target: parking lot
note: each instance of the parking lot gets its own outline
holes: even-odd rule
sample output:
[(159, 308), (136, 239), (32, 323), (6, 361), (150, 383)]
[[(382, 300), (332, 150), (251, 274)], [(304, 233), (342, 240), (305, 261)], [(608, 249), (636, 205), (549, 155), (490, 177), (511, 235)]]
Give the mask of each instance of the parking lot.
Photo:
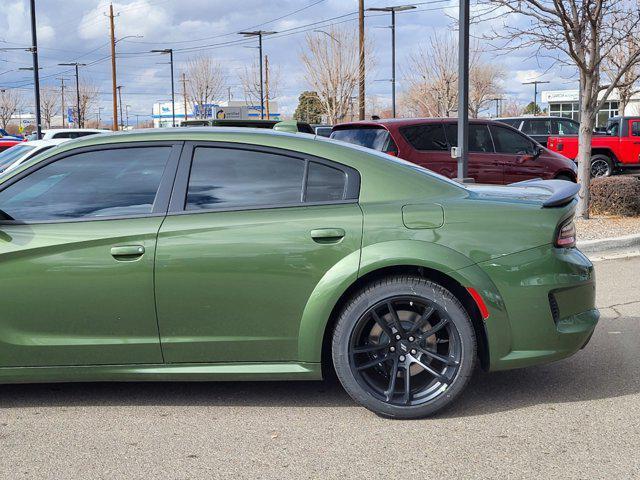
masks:
[(478, 372), (461, 398), (452, 407), (435, 418), (416, 421), (392, 421), (379, 418), (355, 404), (336, 383), (233, 383), (4, 385), (0, 390), (0, 478), (170, 478), (402, 478), (405, 474), (424, 477), (459, 476), (466, 478), (628, 478), (640, 474), (640, 361), (637, 351), (640, 334), (640, 294), (634, 287), (640, 267), (640, 257), (596, 262), (602, 320), (588, 348), (569, 359), (558, 363), (530, 369), (485, 374)]

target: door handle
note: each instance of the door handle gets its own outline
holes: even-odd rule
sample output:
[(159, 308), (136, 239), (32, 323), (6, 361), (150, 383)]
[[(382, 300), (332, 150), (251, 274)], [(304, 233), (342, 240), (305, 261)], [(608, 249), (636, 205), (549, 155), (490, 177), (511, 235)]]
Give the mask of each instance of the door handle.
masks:
[(345, 231), (340, 228), (323, 228), (321, 229), (315, 229), (310, 232), (311, 238), (315, 241), (319, 243), (334, 243), (340, 241), (345, 235)]
[(111, 248), (110, 252), (113, 257), (117, 259), (121, 258), (124, 259), (131, 259), (142, 256), (145, 252), (144, 246), (140, 245), (125, 245), (123, 246), (115, 246)]

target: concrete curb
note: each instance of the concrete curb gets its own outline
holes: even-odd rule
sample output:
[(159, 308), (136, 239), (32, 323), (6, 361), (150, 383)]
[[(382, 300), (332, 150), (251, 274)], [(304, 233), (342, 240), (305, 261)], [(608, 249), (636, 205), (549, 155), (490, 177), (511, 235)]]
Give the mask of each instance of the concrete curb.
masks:
[(604, 252), (612, 250), (618, 250), (636, 247), (640, 246), (640, 234), (633, 234), (631, 235), (593, 240), (585, 240), (577, 242), (577, 248), (584, 253), (595, 253)]

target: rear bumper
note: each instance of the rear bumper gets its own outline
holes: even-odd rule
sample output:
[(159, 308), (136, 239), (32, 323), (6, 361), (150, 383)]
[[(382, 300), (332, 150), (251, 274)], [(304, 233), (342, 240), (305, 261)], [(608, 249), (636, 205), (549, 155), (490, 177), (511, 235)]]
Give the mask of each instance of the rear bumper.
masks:
[(488, 275), (497, 289), (500, 300), (495, 303), (495, 317), (490, 315), (485, 324), (489, 343), (490, 359), (489, 370), (498, 370), (523, 367), (558, 360), (572, 355), (585, 345), (593, 333), (599, 318), (599, 313), (595, 306), (595, 275), (592, 263), (577, 249), (561, 249), (549, 245), (506, 256), (477, 265)]

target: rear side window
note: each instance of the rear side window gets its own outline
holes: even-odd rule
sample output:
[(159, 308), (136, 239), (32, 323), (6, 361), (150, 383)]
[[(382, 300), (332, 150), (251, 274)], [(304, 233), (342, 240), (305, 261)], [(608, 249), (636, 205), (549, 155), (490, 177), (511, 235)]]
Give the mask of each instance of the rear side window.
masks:
[(314, 162), (310, 162), (309, 166), (305, 201), (311, 202), (335, 201), (344, 199), (346, 184), (346, 175), (342, 170), (318, 163)]
[(429, 151), (447, 151), (448, 147), (443, 125), (439, 123), (433, 123), (435, 124), (415, 125), (401, 128), (400, 131), (405, 138), (416, 150)]
[[(488, 153), (494, 153), (494, 148), (491, 136), (486, 124), (469, 124), (469, 152)], [(456, 123), (450, 123), (445, 125), (446, 136), (449, 143), (453, 146), (457, 146), (457, 135), (458, 129)]]
[(342, 141), (380, 151), (386, 151), (390, 142), (390, 135), (388, 131), (382, 128), (352, 128), (348, 129), (342, 129), (336, 130), (331, 134), (331, 138)]
[(506, 124), (515, 128), (519, 128), (521, 121), (520, 119), (499, 119), (495, 120), (505, 124)]
[(497, 153), (512, 154), (534, 153), (534, 143), (523, 135), (513, 130), (495, 125), (491, 125), (491, 131), (496, 147)]
[(302, 197), (305, 162), (299, 159), (270, 153), (236, 149), (197, 147), (194, 152), (186, 200), (186, 210), (226, 208), (276, 205), (301, 203)]
[(532, 119), (530, 120), (525, 120), (521, 131), (526, 134), (531, 135), (551, 135), (551, 119)]
[(631, 135), (634, 136), (640, 136), (640, 122), (634, 121), (633, 123), (632, 121)]
[(134, 147), (91, 151), (68, 156), (42, 167), (0, 191), (1, 214), (4, 220), (31, 221), (50, 221), (151, 214), (156, 195), (171, 151), (171, 147)]

